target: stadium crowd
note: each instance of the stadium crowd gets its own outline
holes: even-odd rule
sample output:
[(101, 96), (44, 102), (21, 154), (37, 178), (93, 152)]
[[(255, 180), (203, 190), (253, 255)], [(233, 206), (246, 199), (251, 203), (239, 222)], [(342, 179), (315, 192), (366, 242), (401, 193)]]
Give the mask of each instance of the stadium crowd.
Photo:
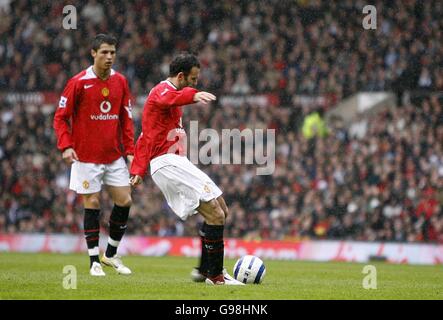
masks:
[(211, 91), (236, 94), (272, 92), (280, 95), (284, 104), (289, 103), (294, 93), (313, 94), (334, 94), (338, 99), (360, 90), (370, 91), (391, 89), (402, 90), (414, 87), (443, 90), (443, 32), (443, 3), (437, 0), (425, 1), (374, 1), (377, 14), (377, 30), (365, 30), (362, 26), (364, 1), (291, 1), (271, 0), (258, 2), (229, 0), (225, 1), (206, 0), (188, 1), (107, 1), (85, 0), (76, 2), (77, 21), (75, 30), (63, 28), (63, 7), (70, 3), (62, 1), (3, 0), (0, 9), (0, 90), (28, 91), (41, 90), (61, 90), (69, 77), (90, 65), (89, 53), (91, 36), (101, 32), (109, 32), (117, 35), (120, 43), (116, 68), (127, 76), (134, 95), (144, 94), (167, 73), (171, 55), (178, 51), (189, 50), (199, 52), (203, 67), (201, 86)]
[[(348, 129), (340, 122), (330, 123), (326, 137), (306, 138), (301, 131), (303, 121), (313, 108), (303, 108), (293, 101), (294, 94), (335, 94), (338, 100), (360, 90), (405, 90), (413, 88), (443, 90), (442, 3), (438, 1), (376, 1), (375, 6), (384, 13), (378, 17), (377, 30), (364, 30), (361, 26), (361, 1), (326, 2), (316, 1), (264, 1), (259, 3), (236, 1), (170, 1), (148, 3), (144, 1), (108, 1), (105, 5), (95, 0), (79, 1), (77, 31), (61, 28), (63, 2), (18, 0), (14, 2), (3, 1), (0, 7), (0, 91), (61, 91), (68, 78), (89, 65), (90, 36), (100, 32), (113, 32), (120, 40), (116, 69), (126, 75), (134, 95), (146, 94), (155, 83), (164, 79), (172, 53), (182, 50), (197, 50), (202, 63), (200, 87), (218, 95), (231, 94), (274, 93), (280, 96), (281, 107), (265, 108), (252, 105), (218, 107), (186, 107), (185, 122), (195, 120), (219, 132), (224, 128), (276, 128), (276, 169), (273, 175), (256, 176), (254, 166), (213, 164), (199, 167), (211, 176), (224, 192), (231, 214), (226, 225), (226, 236), (275, 239), (327, 238), (376, 241), (443, 242), (443, 114), (441, 102), (433, 95), (418, 104), (407, 104), (380, 113), (371, 119), (363, 119)], [(40, 232), (79, 233), (83, 222), (80, 199), (68, 189), (69, 169), (61, 160), (52, 127), (53, 114), (40, 105), (10, 104), (0, 97), (0, 232)], [(181, 223), (168, 208), (159, 190), (148, 176), (143, 185), (134, 191), (128, 234), (171, 236), (196, 234), (196, 218)], [(107, 221), (111, 209), (109, 195), (104, 191), (103, 221)], [(138, 137), (140, 126), (139, 118), (136, 123)]]
[[(186, 107), (185, 119), (196, 119), (221, 133), (221, 128), (276, 128), (276, 168), (272, 175), (257, 176), (254, 165), (224, 165), (220, 164), (198, 165), (220, 185), (230, 209), (226, 230), (228, 236), (237, 237), (278, 239), (324, 238), (395, 241), (443, 241), (443, 113), (441, 101), (433, 97), (424, 100), (420, 106), (408, 105), (383, 111), (370, 119), (363, 119), (347, 129), (339, 122), (331, 123), (327, 137), (304, 138), (301, 128), (304, 118), (311, 110), (296, 107), (262, 108), (246, 105), (240, 108)], [(54, 147), (55, 139), (51, 126), (52, 115), (44, 114), (41, 108), (31, 109), (19, 104), (11, 108), (2, 103), (0, 133), (1, 157), (0, 231), (5, 232), (50, 232), (77, 233), (83, 220), (80, 199), (68, 190), (69, 168), (61, 161), (60, 154)], [(169, 209), (159, 190), (148, 176), (143, 185), (134, 191), (134, 199), (128, 233), (142, 235), (195, 235), (197, 219), (190, 218), (186, 223), (180, 222)], [(112, 208), (104, 206), (103, 221)]]

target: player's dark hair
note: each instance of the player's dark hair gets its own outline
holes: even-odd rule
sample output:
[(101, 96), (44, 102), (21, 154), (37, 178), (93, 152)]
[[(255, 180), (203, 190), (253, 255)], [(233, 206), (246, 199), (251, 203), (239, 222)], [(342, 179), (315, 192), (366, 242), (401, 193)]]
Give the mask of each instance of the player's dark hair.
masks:
[(117, 40), (114, 36), (107, 34), (97, 34), (93, 40), (92, 45), (92, 50), (97, 51), (103, 43), (107, 44), (117, 46)]
[(200, 64), (196, 56), (190, 53), (184, 52), (175, 57), (171, 63), (169, 69), (169, 76), (172, 77), (176, 76), (178, 73), (183, 72), (186, 77), (190, 72), (193, 67), (195, 67), (200, 68)]

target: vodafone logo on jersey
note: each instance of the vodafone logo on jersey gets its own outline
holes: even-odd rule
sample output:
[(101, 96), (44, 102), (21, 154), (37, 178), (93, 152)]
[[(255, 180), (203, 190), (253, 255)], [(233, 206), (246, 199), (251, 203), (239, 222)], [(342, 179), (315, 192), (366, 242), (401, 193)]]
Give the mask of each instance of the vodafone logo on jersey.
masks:
[(111, 103), (110, 102), (105, 100), (100, 103), (100, 110), (102, 113), (98, 115), (91, 115), (91, 120), (117, 120), (119, 119), (119, 115), (116, 114), (112, 115), (108, 114), (110, 111), (112, 107)]
[(100, 108), (101, 112), (106, 113), (107, 113), (111, 110), (112, 106), (110, 102), (108, 101), (104, 101), (100, 104)]
[(119, 118), (119, 116), (118, 115), (100, 114), (98, 115), (91, 115), (91, 120), (118, 120)]

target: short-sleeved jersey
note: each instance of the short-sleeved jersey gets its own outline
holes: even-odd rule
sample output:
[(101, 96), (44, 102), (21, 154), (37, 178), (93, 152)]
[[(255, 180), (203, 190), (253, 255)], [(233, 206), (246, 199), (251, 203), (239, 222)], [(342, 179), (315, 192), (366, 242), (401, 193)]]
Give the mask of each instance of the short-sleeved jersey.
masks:
[(62, 94), (55, 115), (53, 125), (58, 139), (57, 148), (62, 151), (70, 147), (74, 149), (80, 161), (85, 162), (101, 164), (111, 163), (123, 155), (134, 154), (134, 130), (131, 112), (131, 97), (126, 77), (112, 69), (108, 79), (103, 80), (96, 76), (91, 66), (69, 80)]
[(146, 174), (147, 168), (151, 160), (166, 153), (172, 153), (181, 155), (185, 155), (186, 151), (185, 139), (182, 138), (187, 135), (182, 125), (182, 106), (194, 103), (193, 97), (199, 91), (188, 86), (179, 91), (170, 81), (166, 80), (156, 85), (150, 92), (145, 102), (142, 119), (142, 132), (136, 144), (133, 163), (129, 172), (133, 175), (138, 175), (142, 177)]

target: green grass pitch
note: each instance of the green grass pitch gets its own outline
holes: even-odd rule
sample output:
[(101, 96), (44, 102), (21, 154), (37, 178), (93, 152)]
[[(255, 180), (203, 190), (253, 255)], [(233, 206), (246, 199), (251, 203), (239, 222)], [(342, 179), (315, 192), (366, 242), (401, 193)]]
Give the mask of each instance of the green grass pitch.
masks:
[[(194, 300), (215, 299), (256, 300), (270, 299), (289, 300), (308, 299), (312, 300), (327, 299), (443, 299), (443, 266), (418, 266), (375, 263), (377, 274), (377, 289), (364, 289), (362, 283), (365, 276), (362, 272), (365, 264), (333, 262), (322, 263), (318, 262), (285, 261), (265, 260), (267, 273), (262, 284), (241, 286), (208, 286), (203, 283), (193, 283), (188, 276), (198, 259), (174, 257), (150, 257), (130, 256), (124, 257), (124, 262), (134, 271), (131, 276), (118, 276), (112, 268), (104, 268), (108, 276), (99, 278), (89, 276), (87, 255), (71, 254), (44, 254), (0, 253), (0, 299), (59, 299), (63, 300), (78, 299), (96, 299)], [(77, 289), (65, 289), (63, 285), (64, 277), (69, 275), (62, 272), (66, 265), (75, 266), (77, 273)], [(226, 259), (225, 265), (231, 274), (235, 260)]]

